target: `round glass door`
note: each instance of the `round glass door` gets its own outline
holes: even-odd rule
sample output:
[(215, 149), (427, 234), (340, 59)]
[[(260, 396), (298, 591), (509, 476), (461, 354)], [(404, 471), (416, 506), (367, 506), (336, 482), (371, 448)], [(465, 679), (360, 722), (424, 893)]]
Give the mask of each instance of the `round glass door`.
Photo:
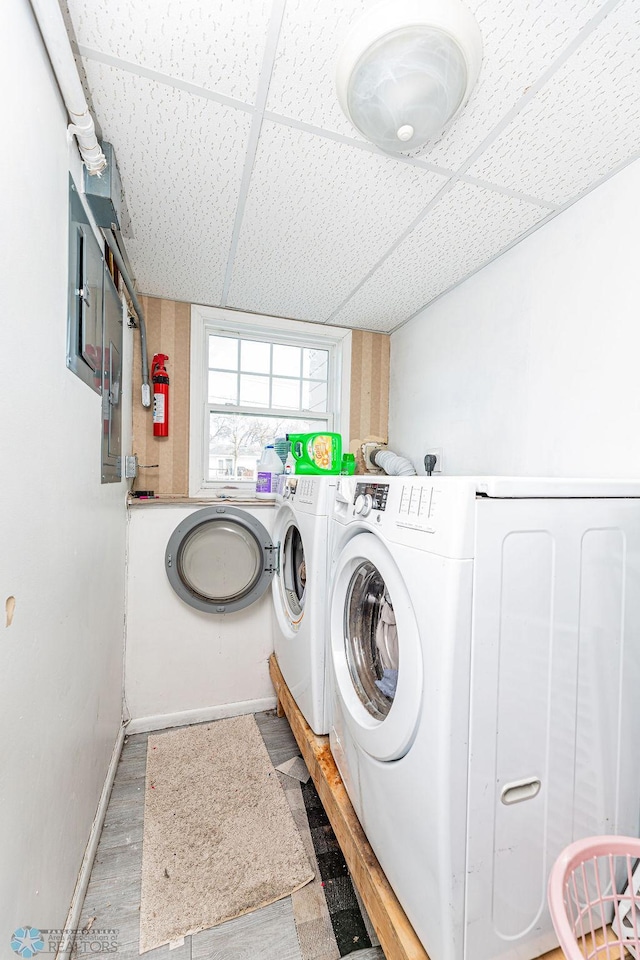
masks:
[(344, 628), (345, 648), (347, 662), (354, 687), (361, 702), (374, 718), (382, 720), (387, 716), (392, 706), (398, 684), (399, 658), (398, 634), (393, 604), (383, 577), (375, 565), (368, 560), (361, 563), (352, 575), (347, 591)]
[(225, 613), (244, 608), (257, 600), (266, 590), (273, 575), (271, 555), (273, 548), (267, 531), (257, 519), (244, 511), (231, 507), (214, 507), (197, 511), (185, 519), (174, 531), (167, 546), (165, 564), (170, 583), (180, 598), (197, 609), (214, 613)]
[(367, 531), (357, 533), (345, 542), (339, 553), (335, 568), (330, 617), (331, 660), (336, 693), (345, 722), (358, 745), (370, 755), (381, 761), (395, 760), (403, 756), (412, 743), (422, 707), (423, 677), (422, 644), (414, 607), (403, 571), (407, 563), (413, 568), (417, 558), (415, 552), (389, 545), (378, 536)]
[(287, 528), (281, 549), (281, 582), (284, 601), (288, 616), (293, 625), (298, 625), (303, 618), (306, 593), (307, 573), (303, 542), (298, 528), (293, 522)]

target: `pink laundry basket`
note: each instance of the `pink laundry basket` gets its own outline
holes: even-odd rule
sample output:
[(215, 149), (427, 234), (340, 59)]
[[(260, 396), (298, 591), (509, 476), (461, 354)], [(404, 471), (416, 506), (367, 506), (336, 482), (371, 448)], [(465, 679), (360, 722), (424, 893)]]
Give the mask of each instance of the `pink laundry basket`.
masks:
[(630, 957), (640, 960), (640, 869), (635, 869), (640, 856), (640, 839), (617, 836), (601, 836), (588, 838), (571, 844), (560, 854), (551, 871), (548, 887), (548, 899), (552, 921), (566, 960), (617, 960)]

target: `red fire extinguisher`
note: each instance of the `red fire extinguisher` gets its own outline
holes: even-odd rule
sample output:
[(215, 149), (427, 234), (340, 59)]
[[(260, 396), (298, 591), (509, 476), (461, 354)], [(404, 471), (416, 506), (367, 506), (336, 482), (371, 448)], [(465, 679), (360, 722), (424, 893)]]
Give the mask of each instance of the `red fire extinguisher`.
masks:
[(170, 358), (163, 354), (157, 354), (153, 356), (152, 367), (153, 397), (153, 436), (158, 437), (168, 437), (169, 433), (169, 378), (164, 364)]

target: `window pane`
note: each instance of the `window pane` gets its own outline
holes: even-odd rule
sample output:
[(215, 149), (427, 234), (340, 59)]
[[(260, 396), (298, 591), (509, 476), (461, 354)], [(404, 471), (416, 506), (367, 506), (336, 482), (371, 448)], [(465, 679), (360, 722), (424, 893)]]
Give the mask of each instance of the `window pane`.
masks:
[(269, 407), (269, 377), (242, 374), (240, 378), (240, 403), (244, 406), (248, 406)]
[(300, 377), (301, 365), (301, 348), (297, 347), (274, 344), (273, 349), (273, 374), (294, 377)]
[(215, 469), (216, 478), (221, 478), (233, 476), (233, 462), (232, 458), (226, 458), (218, 457)]
[(234, 373), (230, 373), (215, 371), (209, 371), (209, 378), (208, 399), (210, 403), (226, 403), (237, 404), (238, 400), (237, 395), (237, 375)]
[(288, 433), (301, 433), (322, 431), (327, 429), (327, 420), (311, 420), (265, 416), (253, 416), (235, 413), (210, 413), (208, 480), (236, 481), (241, 480), (256, 481), (256, 465), (261, 455), (264, 445)]
[(248, 372), (269, 374), (270, 370), (270, 343), (243, 340), (241, 343), (241, 371)]
[(326, 382), (310, 381), (302, 381), (302, 409), (318, 412), (325, 412), (327, 409), (327, 386)]
[(302, 377), (327, 380), (328, 374), (328, 351), (324, 350), (303, 348), (303, 364)]
[(279, 379), (274, 377), (272, 381), (272, 407), (277, 408), (296, 409), (300, 409), (300, 381)]
[(238, 366), (238, 340), (234, 338), (215, 336), (211, 335), (209, 338), (209, 361), (208, 366), (211, 368), (219, 368), (227, 370), (236, 370)]

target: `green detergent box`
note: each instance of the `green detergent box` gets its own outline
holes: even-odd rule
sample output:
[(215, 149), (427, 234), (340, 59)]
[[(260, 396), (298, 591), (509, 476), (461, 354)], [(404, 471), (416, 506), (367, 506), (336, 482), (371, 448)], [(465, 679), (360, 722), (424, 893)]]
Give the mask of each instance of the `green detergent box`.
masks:
[(340, 474), (342, 461), (342, 443), (340, 434), (328, 432), (320, 433), (296, 434), (287, 434), (287, 439), (291, 444), (291, 453), (295, 461), (295, 475), (316, 474)]

